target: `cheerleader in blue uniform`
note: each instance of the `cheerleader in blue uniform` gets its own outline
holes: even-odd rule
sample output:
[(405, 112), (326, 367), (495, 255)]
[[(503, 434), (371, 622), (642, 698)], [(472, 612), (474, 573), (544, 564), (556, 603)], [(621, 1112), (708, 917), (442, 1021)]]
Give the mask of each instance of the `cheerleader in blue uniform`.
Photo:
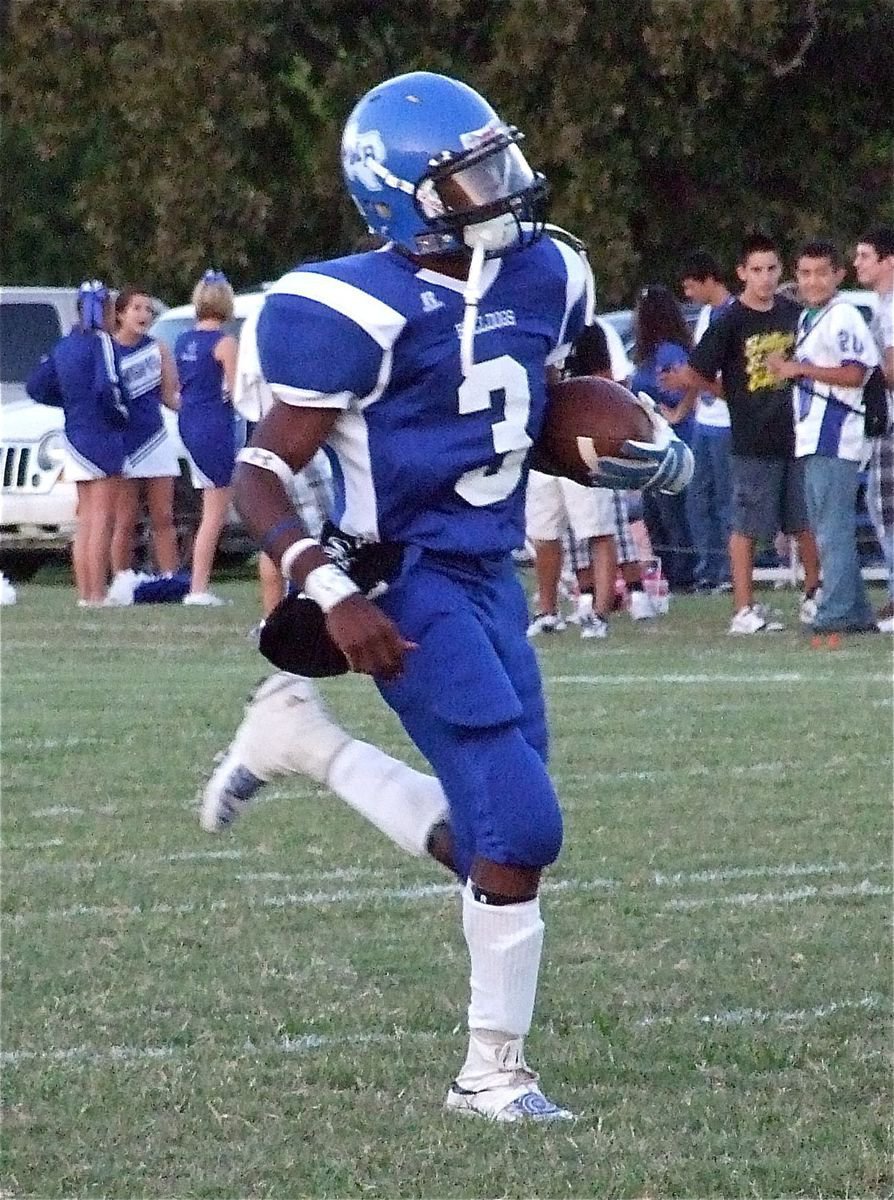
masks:
[(181, 438), (190, 456), (194, 487), (202, 490), (202, 515), (193, 546), (191, 589), (182, 602), (188, 605), (218, 605), (223, 602), (208, 589), (217, 545), (230, 506), (231, 486), (236, 454), (243, 444), (244, 426), (235, 414), (232, 403), (236, 375), (237, 341), (221, 327), (233, 317), (233, 291), (223, 272), (208, 270), (196, 286), (192, 298), (196, 314), (195, 328), (178, 336), (174, 353), (181, 391), (181, 406), (178, 419)]
[(125, 465), (112, 545), (112, 562), (115, 573), (131, 569), (133, 565), (135, 531), (139, 512), (141, 492), (145, 495), (155, 561), (160, 574), (173, 574), (178, 568), (179, 557), (173, 517), (174, 483), (180, 472), (175, 443), (166, 430), (161, 410), (162, 404), (175, 411), (178, 407), (178, 384), (173, 358), (167, 346), (146, 334), (155, 316), (150, 295), (134, 287), (125, 287), (114, 301), (117, 326), (115, 336), (121, 380), (131, 419), (125, 434)]
[(78, 500), (76, 529), (72, 549), (73, 565), (80, 606), (102, 605), (108, 583), (112, 530), (125, 454), (123, 437), (129, 420), (119, 381), (114, 345), (108, 331), (113, 325), (113, 309), (110, 296), (102, 283), (96, 280), (83, 283), (78, 292), (79, 325), (61, 339), (33, 371), (26, 384), (26, 391), (36, 402), (63, 408), (67, 455), (64, 475), (76, 483)]

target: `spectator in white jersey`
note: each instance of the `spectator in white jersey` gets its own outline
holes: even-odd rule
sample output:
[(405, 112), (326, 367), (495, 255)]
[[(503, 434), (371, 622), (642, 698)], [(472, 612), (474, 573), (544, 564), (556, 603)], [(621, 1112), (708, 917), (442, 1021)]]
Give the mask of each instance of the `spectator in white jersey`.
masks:
[(862, 236), (857, 244), (854, 262), (858, 283), (876, 292), (879, 301), (870, 328), (879, 353), (887, 390), (889, 425), (886, 433), (872, 439), (867, 488), (867, 506), (884, 556), (888, 577), (888, 601), (877, 615), (880, 631), (887, 633), (894, 632), (894, 422), (894, 283), (894, 227), (878, 227)]
[(767, 366), (778, 378), (794, 381), (796, 457), (805, 460), (805, 491), (809, 520), (817, 541), (824, 585), (812, 625), (815, 634), (876, 632), (877, 628), (862, 580), (856, 536), (856, 504), (860, 465), (865, 453), (862, 383), (879, 358), (871, 335), (859, 310), (836, 295), (844, 274), (838, 249), (829, 241), (807, 242), (798, 256), (796, 274), (799, 295), (806, 306), (800, 315), (791, 359), (778, 352), (768, 356)]
[[(697, 398), (691, 447), (695, 461), (695, 472), (686, 494), (690, 529), (697, 554), (695, 573), (697, 590), (726, 591), (731, 589), (728, 549), (730, 528), (731, 480), (731, 434), (729, 408), (724, 400), (710, 391), (702, 391)], [(713, 256), (697, 250), (687, 258), (681, 270), (681, 287), (688, 302), (702, 305), (693, 334), (693, 344), (697, 344), (711, 323), (730, 305), (734, 298), (726, 286), (720, 269)], [(661, 380), (668, 387), (675, 386), (666, 373)]]

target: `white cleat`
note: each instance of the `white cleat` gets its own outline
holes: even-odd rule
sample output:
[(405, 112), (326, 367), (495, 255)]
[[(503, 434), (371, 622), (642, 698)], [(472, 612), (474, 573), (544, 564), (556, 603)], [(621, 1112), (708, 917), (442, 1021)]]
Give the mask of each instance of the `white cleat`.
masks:
[(571, 1111), (560, 1107), (543, 1095), (535, 1082), (515, 1091), (514, 1098), (506, 1099), (506, 1088), (490, 1089), (478, 1092), (467, 1091), (455, 1083), (449, 1089), (445, 1102), (446, 1109), (468, 1115), (476, 1115), (495, 1122), (503, 1123), (571, 1121), (577, 1119)]
[(481, 1041), (473, 1032), (468, 1059), (459, 1077), (476, 1086), (464, 1087), (457, 1078), (451, 1086), (445, 1100), (445, 1109), (468, 1115), (476, 1115), (495, 1122), (503, 1123), (568, 1121), (576, 1119), (573, 1113), (560, 1107), (543, 1095), (538, 1085), (538, 1076), (524, 1061), (522, 1038), (514, 1038), (502, 1043)]
[(246, 707), (244, 718), (231, 744), (204, 789), (201, 798), (200, 824), (207, 832), (219, 832), (231, 824), (271, 778), (281, 775), (302, 774), (321, 784), (325, 784), (331, 764), (337, 754), (352, 738), (329, 714), (311, 681), (279, 671), (258, 688)]
[(234, 822), (264, 786), (266, 781), (260, 779), (240, 763), (231, 752), (222, 757), (201, 794), (200, 825), (206, 832), (213, 833), (221, 832)]

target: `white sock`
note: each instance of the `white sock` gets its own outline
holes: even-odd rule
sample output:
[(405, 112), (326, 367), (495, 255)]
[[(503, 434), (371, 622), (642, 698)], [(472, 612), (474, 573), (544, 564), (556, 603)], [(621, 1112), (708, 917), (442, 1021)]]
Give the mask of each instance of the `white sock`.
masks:
[(589, 618), (593, 616), (594, 608), (594, 599), (592, 593), (582, 592), (578, 595), (577, 604), (577, 612), (580, 617)]
[(416, 770), (386, 754), (376, 746), (352, 738), (336, 755), (329, 769), (326, 783), (335, 793), (400, 847), (416, 856), (425, 856), (428, 838), (434, 826), (447, 818), (449, 810), (445, 795), (437, 779)]
[(457, 1079), (461, 1086), (474, 1090), (495, 1085), (502, 1073), (523, 1065), (522, 1040), (530, 1028), (535, 1001), (544, 928), (540, 913), (539, 898), (510, 905), (488, 905), (474, 899), (471, 882), (467, 882), (463, 895), (463, 927), (471, 962), (471, 995), (468, 1013), (470, 1041), (466, 1062)]

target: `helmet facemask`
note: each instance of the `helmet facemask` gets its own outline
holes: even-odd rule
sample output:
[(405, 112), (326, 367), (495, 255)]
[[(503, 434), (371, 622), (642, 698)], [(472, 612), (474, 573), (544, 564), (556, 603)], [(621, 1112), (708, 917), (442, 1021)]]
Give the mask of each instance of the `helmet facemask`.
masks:
[(512, 126), (492, 126), (468, 137), (476, 141), (467, 150), (457, 153), (446, 151), (430, 161), (428, 169), (414, 187), (414, 204), (429, 232), (417, 234), (416, 243), (418, 253), (430, 253), (482, 246), (487, 257), (499, 256), (509, 250), (530, 245), (540, 237), (544, 226), (547, 185), (543, 176), (533, 172), (518, 145), (523, 135)]

